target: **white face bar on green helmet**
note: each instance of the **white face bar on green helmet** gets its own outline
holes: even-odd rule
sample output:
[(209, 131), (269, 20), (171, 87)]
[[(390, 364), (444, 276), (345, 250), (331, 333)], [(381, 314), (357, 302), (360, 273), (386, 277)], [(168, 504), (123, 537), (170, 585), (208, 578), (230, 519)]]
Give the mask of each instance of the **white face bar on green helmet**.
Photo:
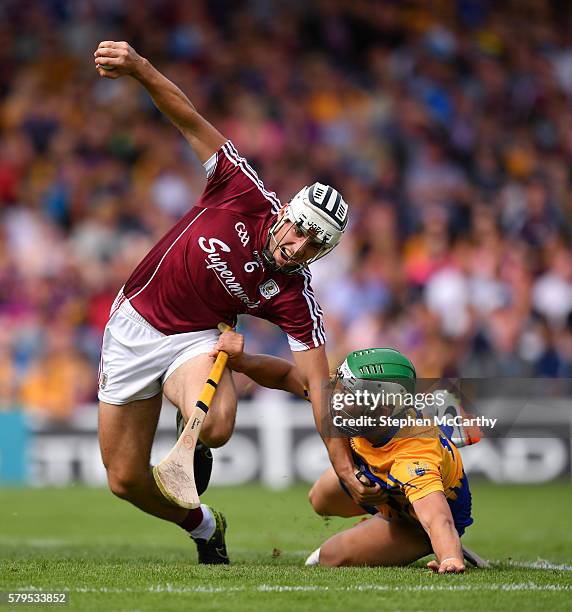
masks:
[[(282, 271), (292, 272), (321, 258), (337, 246), (347, 226), (348, 214), (348, 206), (338, 191), (332, 187), (317, 182), (310, 186), (306, 186), (295, 195), (286, 207), (284, 216), (271, 227), (268, 238), (274, 237), (287, 220), (292, 222), (308, 237), (311, 242), (320, 246), (319, 252), (303, 264)], [(267, 245), (264, 253), (267, 263), (272, 264), (273, 257)]]

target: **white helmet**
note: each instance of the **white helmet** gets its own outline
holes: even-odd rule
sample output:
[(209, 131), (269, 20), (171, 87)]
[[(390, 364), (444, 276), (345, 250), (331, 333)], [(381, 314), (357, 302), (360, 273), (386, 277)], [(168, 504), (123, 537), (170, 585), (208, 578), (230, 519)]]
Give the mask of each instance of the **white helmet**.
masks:
[[(286, 220), (290, 221), (295, 224), (315, 243), (322, 246), (316, 255), (303, 264), (282, 271), (293, 272), (322, 257), (334, 248), (338, 244), (347, 225), (348, 213), (348, 206), (338, 191), (330, 186), (317, 182), (310, 186), (306, 186), (295, 195), (286, 207), (284, 217), (275, 223), (270, 230), (269, 237), (273, 237)], [(274, 259), (267, 245), (264, 251), (265, 261), (272, 266)]]

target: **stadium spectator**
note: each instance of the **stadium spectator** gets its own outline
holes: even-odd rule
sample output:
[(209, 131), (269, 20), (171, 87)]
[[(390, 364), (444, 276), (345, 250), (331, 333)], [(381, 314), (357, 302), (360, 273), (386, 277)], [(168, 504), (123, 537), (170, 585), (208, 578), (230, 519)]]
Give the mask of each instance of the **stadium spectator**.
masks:
[(75, 409), (93, 398), (92, 371), (83, 355), (74, 346), (74, 334), (72, 329), (64, 325), (57, 325), (47, 331), (46, 346), (40, 357), (34, 359), (22, 381), (21, 400), (27, 411), (40, 415), (51, 421), (66, 422), (73, 414)]
[[(203, 173), (180, 140), (133, 84), (120, 80), (105, 88), (90, 67), (91, 49), (108, 34), (131, 41), (196, 100), (250, 158), (282, 199), (316, 178), (336, 184), (355, 208), (348, 241), (331, 259), (313, 268), (317, 297), (333, 306), (326, 322), (332, 362), (371, 339), (371, 345), (392, 345), (413, 357), (421, 376), (438, 373), (488, 375), (493, 363), (512, 375), (570, 372), (570, 352), (565, 329), (572, 312), (571, 234), (572, 230), (572, 135), (570, 9), (565, 3), (526, 1), (502, 3), (480, 1), (434, 5), (360, 1), (264, 3), (248, 0), (232, 3), (142, 1), (132, 4), (55, 2), (4, 0), (0, 12), (0, 318), (9, 331), (9, 350), (3, 352), (1, 372), (14, 383), (3, 387), (11, 405), (20, 402), (19, 385), (42, 354), (42, 342), (60, 309), (73, 309), (73, 342), (88, 359), (95, 382), (102, 326), (110, 300), (137, 261), (203, 190)], [(248, 321), (242, 327), (250, 346), (286, 355), (287, 347), (272, 328)]]

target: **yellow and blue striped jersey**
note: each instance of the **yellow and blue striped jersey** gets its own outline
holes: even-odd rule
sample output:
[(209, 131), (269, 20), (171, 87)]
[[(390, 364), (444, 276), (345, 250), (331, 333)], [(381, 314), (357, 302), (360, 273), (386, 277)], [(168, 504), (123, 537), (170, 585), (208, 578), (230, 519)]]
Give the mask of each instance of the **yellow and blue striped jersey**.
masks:
[(387, 501), (376, 508), (365, 508), (374, 514), (378, 511), (387, 519), (399, 517), (417, 521), (412, 503), (433, 492), (440, 491), (444, 493), (451, 509), (457, 530), (462, 534), (465, 528), (473, 522), (471, 515), (471, 498), (468, 483), (459, 451), (438, 427), (421, 427), (415, 426), (401, 428), (398, 433), (382, 444), (374, 444), (362, 437), (351, 438), (350, 442), (358, 468), (371, 480), (380, 484), (387, 494)]

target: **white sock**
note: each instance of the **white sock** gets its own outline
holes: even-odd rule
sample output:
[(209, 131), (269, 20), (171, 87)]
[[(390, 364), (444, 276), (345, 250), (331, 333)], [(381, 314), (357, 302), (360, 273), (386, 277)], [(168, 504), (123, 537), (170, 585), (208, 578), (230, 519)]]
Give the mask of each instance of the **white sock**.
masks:
[(192, 530), (190, 533), (193, 538), (203, 539), (208, 540), (213, 534), (215, 530), (215, 523), (213, 515), (208, 506), (201, 504), (201, 509), (203, 513), (203, 519), (199, 525), (199, 526)]
[(320, 548), (319, 548), (312, 552), (306, 560), (305, 563), (306, 566), (312, 566), (319, 565), (319, 562)]

